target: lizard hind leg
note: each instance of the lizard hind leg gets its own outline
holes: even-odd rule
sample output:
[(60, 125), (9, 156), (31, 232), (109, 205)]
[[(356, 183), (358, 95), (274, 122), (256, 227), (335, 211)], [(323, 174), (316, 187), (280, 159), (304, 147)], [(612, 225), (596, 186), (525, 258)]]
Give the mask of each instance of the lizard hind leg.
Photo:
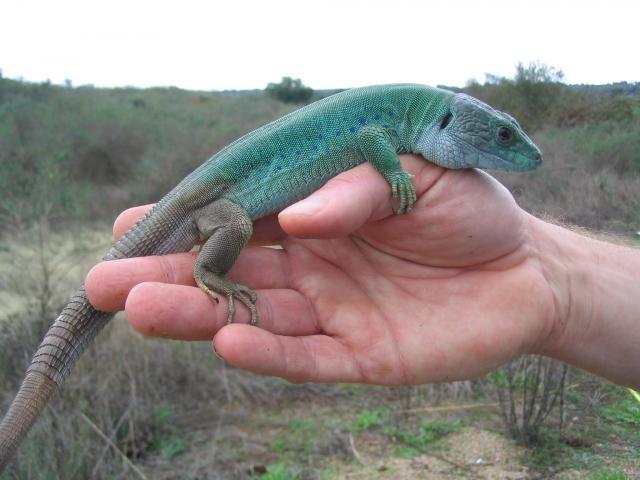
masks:
[(194, 277), (197, 284), (201, 289), (218, 301), (217, 294), (226, 296), (228, 303), (228, 323), (232, 323), (235, 312), (235, 300), (239, 301), (247, 307), (251, 315), (251, 324), (256, 325), (258, 317), (255, 305), (257, 298), (257, 294), (244, 285), (237, 284), (224, 277), (238, 257), (242, 249), (248, 242), (252, 234), (252, 222), (247, 212), (237, 205), (227, 200), (221, 199), (206, 206), (196, 212), (195, 220), (199, 231), (203, 236), (208, 238), (202, 247), (196, 259), (194, 266)]

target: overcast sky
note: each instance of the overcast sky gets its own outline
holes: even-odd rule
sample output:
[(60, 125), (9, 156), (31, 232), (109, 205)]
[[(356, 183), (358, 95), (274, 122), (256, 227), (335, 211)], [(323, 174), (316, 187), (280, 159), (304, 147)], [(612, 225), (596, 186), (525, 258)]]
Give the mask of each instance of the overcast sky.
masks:
[(91, 84), (98, 86), (176, 86), (189, 89), (261, 88), (285, 75), (299, 78), (314, 88), (348, 87), (390, 82), (412, 82), (463, 86), (471, 77), (483, 81), (485, 72), (512, 77), (516, 62), (540, 61), (563, 70), (568, 83), (603, 83), (623, 80), (640, 82), (640, 0), (609, 0), (605, 2), (548, 0), (450, 1), (387, 0), (379, 1), (324, 0), (320, 1), (178, 1), (55, 1), (3, 0), (0, 9), (0, 67), (5, 77), (61, 83), (70, 78), (74, 85)]

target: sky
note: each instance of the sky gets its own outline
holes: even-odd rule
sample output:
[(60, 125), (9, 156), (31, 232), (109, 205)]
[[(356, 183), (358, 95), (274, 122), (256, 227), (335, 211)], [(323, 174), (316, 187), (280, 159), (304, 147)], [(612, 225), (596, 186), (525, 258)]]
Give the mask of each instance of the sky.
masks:
[(566, 83), (605, 83), (617, 81), (640, 81), (640, 0), (575, 1), (549, 0), (454, 1), (378, 0), (363, 1), (335, 0), (194, 1), (164, 2), (159, 0), (67, 1), (2, 0), (0, 11), (0, 67), (4, 77), (63, 84), (69, 78), (73, 85), (118, 86), (175, 86), (186, 89), (209, 90), (262, 88), (286, 75), (301, 79), (312, 88), (342, 88), (384, 83), (407, 82), (464, 86), (471, 77), (483, 82), (486, 73), (512, 77), (517, 63), (537, 61), (563, 70)]

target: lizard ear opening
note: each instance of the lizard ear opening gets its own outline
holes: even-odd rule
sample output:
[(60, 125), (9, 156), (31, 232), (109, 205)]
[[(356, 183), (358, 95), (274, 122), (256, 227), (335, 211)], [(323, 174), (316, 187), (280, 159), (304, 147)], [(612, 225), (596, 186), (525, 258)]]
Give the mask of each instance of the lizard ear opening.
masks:
[(448, 112), (442, 120), (440, 124), (440, 129), (444, 129), (450, 122), (452, 118), (452, 113), (450, 112)]

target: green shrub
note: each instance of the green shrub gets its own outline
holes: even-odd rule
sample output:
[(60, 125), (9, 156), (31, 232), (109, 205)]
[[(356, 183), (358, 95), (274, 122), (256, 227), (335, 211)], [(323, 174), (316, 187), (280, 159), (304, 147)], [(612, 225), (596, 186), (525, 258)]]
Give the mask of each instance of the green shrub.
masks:
[(516, 73), (513, 79), (488, 74), (484, 85), (472, 80), (465, 88), (466, 92), (483, 100), (495, 107), (512, 114), (527, 131), (532, 132), (554, 126), (569, 127), (596, 122), (617, 122), (629, 124), (637, 114), (639, 101), (633, 96), (621, 93), (614, 94), (617, 90), (613, 88), (609, 91), (602, 88), (580, 88), (562, 83), (563, 77), (562, 71), (550, 66), (535, 62), (525, 66), (519, 63), (516, 68)]
[(601, 468), (591, 473), (589, 478), (592, 480), (627, 480), (628, 478), (621, 470), (617, 469)]
[(477, 82), (471, 82), (465, 89), (468, 93), (481, 99), (493, 106), (512, 114), (527, 131), (534, 131), (543, 127), (554, 107), (564, 96), (568, 95), (569, 87), (561, 83), (564, 74), (558, 69), (538, 63), (532, 63), (527, 66), (517, 64), (515, 79), (510, 79), (487, 74), (487, 80), (483, 86)]
[(292, 472), (288, 469), (286, 465), (279, 463), (271, 465), (267, 466), (267, 472), (262, 474), (259, 478), (262, 480), (295, 480), (300, 478), (298, 474)]
[(612, 120), (604, 120), (596, 122), (588, 122), (556, 133), (574, 144), (576, 149), (585, 159), (592, 172), (601, 170), (605, 168), (611, 168), (620, 175), (640, 175), (640, 121), (632, 122), (620, 122)]
[(359, 432), (376, 427), (380, 426), (385, 419), (389, 416), (389, 409), (385, 407), (379, 407), (372, 410), (366, 409), (361, 412), (352, 428), (352, 431)]
[(279, 83), (270, 83), (265, 90), (268, 95), (276, 99), (285, 103), (304, 103), (309, 101), (313, 94), (313, 90), (309, 87), (305, 86), (300, 79), (294, 79), (290, 77), (283, 77)]
[(413, 450), (416, 452), (424, 452), (437, 441), (450, 434), (459, 431), (462, 425), (458, 419), (452, 422), (444, 420), (432, 420), (423, 422), (416, 433), (399, 431), (394, 433), (394, 438), (409, 447), (409, 451), (404, 450), (404, 454)]

